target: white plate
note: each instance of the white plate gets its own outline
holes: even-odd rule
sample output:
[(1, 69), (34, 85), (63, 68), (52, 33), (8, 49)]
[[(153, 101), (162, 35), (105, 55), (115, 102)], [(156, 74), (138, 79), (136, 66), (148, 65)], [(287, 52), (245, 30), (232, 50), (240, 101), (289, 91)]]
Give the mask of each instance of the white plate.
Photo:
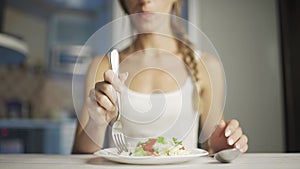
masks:
[(192, 153), (187, 155), (169, 156), (136, 156), (122, 155), (118, 155), (117, 153), (117, 149), (115, 148), (107, 148), (94, 153), (96, 155), (115, 162), (133, 164), (162, 164), (179, 163), (188, 161), (199, 157), (208, 155), (208, 151), (201, 149), (196, 149), (192, 150)]

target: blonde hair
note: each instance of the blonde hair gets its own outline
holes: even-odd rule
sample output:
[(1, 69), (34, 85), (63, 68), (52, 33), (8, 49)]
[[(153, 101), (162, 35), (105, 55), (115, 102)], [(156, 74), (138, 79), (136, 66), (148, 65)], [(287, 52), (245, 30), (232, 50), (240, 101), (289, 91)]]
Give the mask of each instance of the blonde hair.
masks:
[[(177, 43), (179, 51), (179, 52), (183, 54), (183, 60), (188, 67), (189, 67), (195, 81), (195, 82), (199, 82), (200, 78), (199, 75), (198, 64), (199, 64), (196, 60), (196, 54), (195, 56), (194, 46), (190, 40), (189, 39), (184, 29), (183, 25), (180, 21), (179, 19), (176, 19), (171, 22), (172, 29), (173, 27), (173, 32), (175, 36), (178, 40)], [(173, 4), (172, 11), (177, 17), (181, 17), (181, 10), (182, 0), (178, 0)]]
[[(196, 61), (196, 57), (193, 44), (192, 44), (187, 35), (182, 24), (179, 19), (174, 19), (171, 21), (171, 25), (174, 34), (177, 40), (178, 49), (179, 51), (183, 56), (183, 60), (185, 64), (189, 67), (190, 71), (190, 72), (193, 76), (193, 80), (198, 83), (200, 79), (198, 65), (200, 64)], [(178, 0), (173, 4), (172, 9), (172, 14), (176, 15), (177, 17), (181, 17), (181, 12), (182, 0)], [(126, 14), (129, 14), (125, 4), (124, 0), (119, 0), (120, 4), (122, 8)]]

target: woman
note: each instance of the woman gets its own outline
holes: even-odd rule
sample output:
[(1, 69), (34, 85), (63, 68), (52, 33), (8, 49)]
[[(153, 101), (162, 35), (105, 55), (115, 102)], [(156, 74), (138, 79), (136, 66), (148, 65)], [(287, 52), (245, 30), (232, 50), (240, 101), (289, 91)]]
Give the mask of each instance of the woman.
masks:
[[(117, 116), (116, 99), (116, 91), (122, 91), (122, 84), (126, 83), (130, 91), (138, 93), (146, 94), (154, 92), (172, 93), (180, 88), (185, 95), (184, 86), (192, 83), (197, 89), (197, 95), (201, 101), (200, 107), (201, 119), (199, 124), (202, 128), (208, 116), (211, 98), (211, 86), (208, 73), (202, 63), (195, 58), (195, 53), (191, 48), (191, 44), (180, 27), (171, 22), (169, 17), (155, 16), (155, 13), (166, 14), (175, 14), (180, 17), (180, 0), (120, 0), (121, 5), (127, 14), (138, 14), (131, 18), (132, 24), (138, 32), (149, 32), (138, 34), (133, 43), (127, 48), (120, 52), (120, 59), (124, 64), (123, 69), (129, 73), (120, 74), (118, 79), (115, 75), (109, 68), (109, 63), (107, 58), (96, 58), (91, 65), (89, 71), (86, 82), (86, 92), (89, 96), (83, 108), (79, 121), (73, 147), (73, 153), (92, 153), (102, 148), (105, 141), (105, 134), (109, 123)], [(204, 146), (209, 152), (214, 153), (227, 148), (235, 147), (246, 153), (248, 147), (248, 138), (243, 133), (238, 121), (234, 120), (225, 121), (221, 120), (209, 139), (205, 142)], [(146, 71), (139, 71), (139, 74), (132, 75), (138, 70), (134, 68), (149, 62), (162, 63), (170, 63), (162, 61), (166, 58), (172, 58), (175, 63), (176, 59), (186, 64), (192, 77), (191, 83), (189, 83), (187, 73), (183, 73), (184, 68), (173, 68), (173, 75), (178, 76), (175, 80), (161, 71), (154, 70)], [(139, 124), (124, 120), (123, 127), (130, 126), (127, 134), (135, 137), (139, 134), (146, 137), (152, 135), (151, 131), (157, 132), (161, 126), (153, 125), (148, 125), (149, 128), (139, 128)], [(186, 139), (191, 147), (195, 147), (195, 136), (197, 131), (193, 125)], [(151, 124), (161, 124), (166, 123), (171, 120), (165, 119), (162, 122), (163, 117)], [(171, 38), (158, 33), (153, 33), (153, 31), (162, 32), (166, 35), (172, 35), (177, 38)], [(202, 57), (209, 62), (218, 62), (208, 57)], [(168, 67), (161, 66), (167, 70), (172, 69), (172, 66)], [(130, 112), (129, 108), (124, 108), (123, 112)], [(183, 82), (178, 85), (177, 81)], [(172, 130), (171, 134), (177, 133)], [(151, 57), (154, 52), (155, 57)], [(183, 42), (177, 39), (183, 39)], [(122, 65), (120, 69), (122, 73)]]

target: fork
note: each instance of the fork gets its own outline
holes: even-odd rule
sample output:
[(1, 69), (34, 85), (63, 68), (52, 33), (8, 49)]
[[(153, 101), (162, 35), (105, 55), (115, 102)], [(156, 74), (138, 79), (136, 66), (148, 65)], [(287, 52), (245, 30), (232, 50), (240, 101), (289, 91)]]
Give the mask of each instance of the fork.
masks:
[[(123, 152), (123, 151), (128, 152), (127, 145), (123, 132), (122, 124), (120, 120), (121, 119), (122, 111), (121, 103), (120, 94), (119, 92), (115, 93), (117, 94), (118, 113), (117, 118), (112, 127), (112, 137), (117, 149), (119, 154)], [(110, 54), (109, 57), (110, 64), (113, 71), (118, 78), (119, 72), (119, 54), (117, 50), (115, 49), (113, 49)]]

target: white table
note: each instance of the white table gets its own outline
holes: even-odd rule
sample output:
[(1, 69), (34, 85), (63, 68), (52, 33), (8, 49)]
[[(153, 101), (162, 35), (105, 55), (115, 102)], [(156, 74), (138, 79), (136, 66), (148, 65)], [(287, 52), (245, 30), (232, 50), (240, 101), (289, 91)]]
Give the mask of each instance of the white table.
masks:
[(255, 169), (259, 168), (266, 169), (300, 169), (300, 154), (290, 154), (280, 153), (276, 154), (246, 153), (241, 156), (236, 160), (234, 162), (225, 164), (219, 163), (210, 157), (201, 157), (192, 161), (187, 162), (178, 164), (160, 165), (137, 165), (121, 164), (108, 161), (100, 157), (97, 157), (93, 155), (53, 155), (31, 154), (7, 155), (0, 155), (0, 169), (46, 169), (50, 168), (59, 169), (82, 169), (90, 168), (101, 169), (111, 169), (124, 168), (133, 169), (137, 168), (148, 169), (153, 169), (157, 168), (162, 169), (172, 169), (183, 168), (190, 169), (197, 168), (204, 169), (219, 168), (226, 169), (224, 168), (243, 169)]

